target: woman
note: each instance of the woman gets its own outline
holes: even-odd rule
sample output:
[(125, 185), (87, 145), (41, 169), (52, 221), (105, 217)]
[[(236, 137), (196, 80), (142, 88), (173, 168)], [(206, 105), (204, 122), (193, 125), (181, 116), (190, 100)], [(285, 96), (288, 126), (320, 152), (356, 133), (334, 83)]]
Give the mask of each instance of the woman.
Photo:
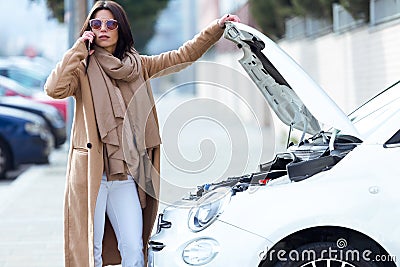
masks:
[[(240, 21), (236, 15), (226, 15), (210, 24), (206, 29), (178, 49), (155, 56), (140, 56), (133, 47), (133, 40), (126, 14), (120, 5), (112, 1), (97, 1), (91, 10), (83, 26), (80, 37), (49, 76), (45, 85), (45, 90), (48, 95), (57, 99), (73, 96), (75, 100), (75, 108), (67, 170), (64, 212), (65, 266), (98, 266), (122, 263), (122, 266), (144, 266), (147, 243), (157, 214), (159, 186), (160, 140), (157, 117), (149, 81), (151, 77), (163, 71), (162, 75), (172, 72), (166, 70), (179, 64), (191, 63), (203, 55), (222, 36), (225, 21)], [(128, 119), (124, 120), (126, 113)]]

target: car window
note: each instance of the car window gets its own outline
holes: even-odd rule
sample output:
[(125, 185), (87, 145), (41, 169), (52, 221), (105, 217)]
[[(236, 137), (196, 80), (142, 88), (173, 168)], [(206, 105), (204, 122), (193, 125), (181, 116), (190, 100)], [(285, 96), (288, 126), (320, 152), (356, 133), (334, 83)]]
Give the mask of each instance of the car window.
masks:
[(42, 80), (31, 75), (27, 72), (25, 72), (21, 70), (14, 69), (10, 69), (8, 72), (8, 74), (9, 78), (10, 78), (17, 81), (23, 85), (27, 87), (41, 87), (42, 85)]
[(350, 114), (349, 117), (361, 135), (365, 137), (374, 131), (388, 118), (398, 111), (400, 106), (400, 81), (375, 97)]
[(33, 92), (33, 90), (25, 87), (20, 84), (17, 82), (9, 78), (0, 76), (0, 86), (2, 94), (0, 95), (5, 95), (9, 90), (10, 92), (8, 93), (13, 93), (18, 95), (27, 96), (32, 96)]
[(6, 88), (1, 85), (0, 86), (0, 96), (4, 96), (6, 91)]

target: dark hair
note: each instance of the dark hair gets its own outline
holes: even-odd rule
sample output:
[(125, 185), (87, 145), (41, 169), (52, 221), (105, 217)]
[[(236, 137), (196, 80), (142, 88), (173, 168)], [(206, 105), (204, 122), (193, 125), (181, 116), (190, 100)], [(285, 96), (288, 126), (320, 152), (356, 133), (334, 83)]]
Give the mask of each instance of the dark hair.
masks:
[(80, 37), (86, 31), (92, 30), (91, 29), (89, 24), (89, 20), (94, 18), (95, 13), (100, 10), (108, 10), (114, 15), (114, 19), (118, 21), (118, 39), (115, 50), (113, 55), (121, 60), (123, 58), (126, 52), (130, 51), (133, 46), (134, 42), (129, 23), (126, 13), (122, 7), (117, 3), (113, 1), (97, 1), (92, 8), (87, 17), (80, 32)]

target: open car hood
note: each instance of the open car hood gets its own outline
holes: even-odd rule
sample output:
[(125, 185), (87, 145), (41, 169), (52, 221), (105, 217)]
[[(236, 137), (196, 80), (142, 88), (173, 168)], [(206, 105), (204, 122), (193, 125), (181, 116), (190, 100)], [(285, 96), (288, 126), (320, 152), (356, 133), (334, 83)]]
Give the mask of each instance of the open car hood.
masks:
[(273, 41), (260, 32), (253, 28), (240, 23), (228, 22), (224, 34), (225, 38), (237, 44), (238, 47), (243, 50), (244, 55), (239, 62), (262, 93), (280, 120), (287, 125), (313, 135), (321, 131), (321, 123), (362, 139), (356, 129), (347, 116), (325, 92), (321, 87), (317, 85), (301, 67)]

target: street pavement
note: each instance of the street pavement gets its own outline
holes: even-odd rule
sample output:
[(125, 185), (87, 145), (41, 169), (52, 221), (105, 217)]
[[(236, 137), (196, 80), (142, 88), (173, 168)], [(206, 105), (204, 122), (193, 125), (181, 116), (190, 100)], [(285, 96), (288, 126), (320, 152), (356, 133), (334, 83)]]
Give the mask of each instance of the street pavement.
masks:
[(52, 153), (50, 159), (50, 164), (42, 165), (35, 165), (30, 167), (12, 182), (4, 181), (0, 184), (0, 267), (53, 267), (64, 266), (63, 261), (63, 201), (67, 153), (66, 148), (60, 148)]

